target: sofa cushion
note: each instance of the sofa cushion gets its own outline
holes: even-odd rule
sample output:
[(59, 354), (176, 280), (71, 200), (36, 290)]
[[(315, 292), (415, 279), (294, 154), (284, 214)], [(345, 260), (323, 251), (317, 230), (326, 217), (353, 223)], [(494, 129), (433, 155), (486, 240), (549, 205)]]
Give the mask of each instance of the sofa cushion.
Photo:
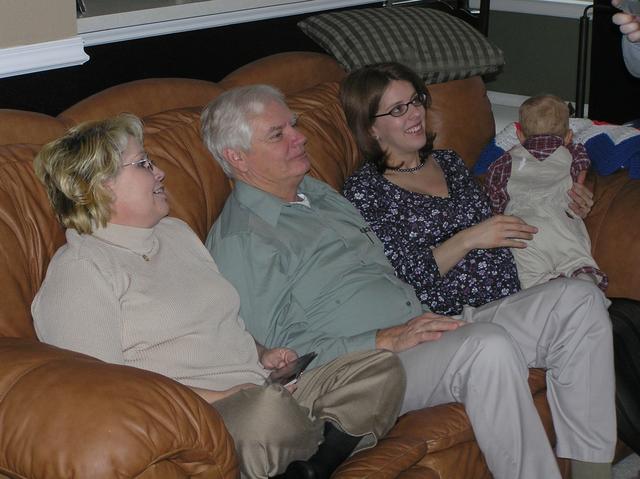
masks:
[(311, 175), (329, 184), (336, 190), (340, 191), (346, 178), (361, 165), (362, 160), (357, 147), (348, 127), (338, 96), (339, 86), (338, 82), (329, 82), (310, 88), (299, 94), (288, 97), (287, 102), (289, 106), (298, 116), (298, 130), (309, 139), (306, 148), (311, 164)]
[(62, 122), (55, 118), (41, 113), (26, 111), (6, 109), (0, 109), (0, 145), (6, 145), (23, 143), (36, 144), (44, 144), (62, 135), (66, 130)]
[(217, 411), (192, 392), (170, 379), (155, 373), (136, 368), (105, 363), (91, 357), (23, 338), (0, 338), (0, 377), (2, 432), (0, 436), (0, 470), (11, 477), (48, 478), (90, 478), (94, 479), (131, 478), (235, 478), (239, 475), (234, 443)]
[(50, 259), (59, 246), (65, 242), (64, 233), (51, 208), (44, 189), (35, 175), (33, 167), (33, 159), (40, 149), (41, 144), (21, 144), (0, 146), (0, 245), (0, 289), (3, 297), (0, 312), (0, 336), (14, 336), (28, 338), (36, 338), (31, 320), (30, 305), (45, 275)]
[[(274, 86), (282, 91), (286, 95), (290, 95), (324, 82), (339, 81), (345, 76), (345, 72), (333, 58), (323, 53), (311, 52), (282, 52), (258, 59), (233, 71), (222, 79), (217, 85), (226, 90), (231, 88), (260, 83)], [(291, 65), (295, 65), (295, 69), (291, 69)]]
[(58, 115), (58, 118), (68, 126), (72, 126), (85, 121), (104, 119), (124, 112), (131, 113), (142, 118), (160, 112), (187, 107), (202, 107), (212, 98), (221, 93), (222, 89), (216, 84), (208, 81), (185, 78), (149, 78), (128, 82), (110, 87), (80, 101)]
[(413, 67), (429, 84), (494, 72), (504, 63), (502, 51), (491, 43), (475, 29), (458, 18), (440, 11), (416, 7), (389, 7), (385, 8), (372, 8), (325, 13), (307, 18), (298, 23), (301, 30), (334, 56), (348, 71), (370, 64), (385, 61), (397, 61)]

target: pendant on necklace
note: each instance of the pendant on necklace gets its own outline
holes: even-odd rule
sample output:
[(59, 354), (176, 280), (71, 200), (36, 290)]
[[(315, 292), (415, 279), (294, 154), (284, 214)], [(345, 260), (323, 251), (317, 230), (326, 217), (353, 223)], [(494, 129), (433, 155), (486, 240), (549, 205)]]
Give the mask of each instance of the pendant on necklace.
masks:
[(150, 260), (150, 258), (145, 254), (143, 254), (141, 255), (143, 259), (147, 262), (151, 261)]

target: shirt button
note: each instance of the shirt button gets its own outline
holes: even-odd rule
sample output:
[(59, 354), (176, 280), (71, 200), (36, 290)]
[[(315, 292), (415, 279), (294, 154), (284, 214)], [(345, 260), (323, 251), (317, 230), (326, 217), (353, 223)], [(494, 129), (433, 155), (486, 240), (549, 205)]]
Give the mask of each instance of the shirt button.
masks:
[(409, 301), (407, 301), (406, 304), (407, 306), (411, 306), (411, 302)]

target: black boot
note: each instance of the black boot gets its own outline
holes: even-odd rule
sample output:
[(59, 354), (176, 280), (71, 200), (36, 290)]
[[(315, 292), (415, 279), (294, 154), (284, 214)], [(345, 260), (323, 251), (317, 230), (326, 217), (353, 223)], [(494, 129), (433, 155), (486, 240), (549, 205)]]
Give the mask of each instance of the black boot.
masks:
[(333, 472), (353, 451), (361, 439), (360, 437), (352, 436), (335, 427), (331, 422), (326, 421), (324, 431), (324, 440), (314, 455), (306, 461), (295, 461), (291, 463), (283, 474), (274, 477), (273, 479), (329, 479)]

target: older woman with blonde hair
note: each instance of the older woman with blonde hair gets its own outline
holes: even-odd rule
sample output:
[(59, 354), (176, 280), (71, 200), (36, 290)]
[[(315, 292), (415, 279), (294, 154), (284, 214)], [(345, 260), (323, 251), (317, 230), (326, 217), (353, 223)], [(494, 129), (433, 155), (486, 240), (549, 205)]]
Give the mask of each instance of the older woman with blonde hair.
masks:
[(66, 230), (66, 242), (53, 257), (45, 279), (31, 306), (35, 328), (40, 340), (115, 363), (136, 367), (168, 376), (192, 389), (219, 411), (236, 443), (243, 477), (327, 478), (366, 436), (371, 444), (393, 425), (404, 393), (404, 373), (395, 355), (386, 351), (369, 351), (341, 357), (326, 365), (306, 371), (292, 387), (265, 382), (271, 371), (293, 362), (298, 354), (289, 348), (264, 348), (246, 331), (239, 312), (239, 297), (233, 286), (220, 275), (218, 268), (196, 234), (181, 220), (168, 217), (169, 205), (163, 182), (166, 174), (151, 161), (143, 148), (143, 126), (139, 119), (129, 114), (80, 125), (44, 147), (35, 160), (36, 174), (44, 184), (53, 209)]

